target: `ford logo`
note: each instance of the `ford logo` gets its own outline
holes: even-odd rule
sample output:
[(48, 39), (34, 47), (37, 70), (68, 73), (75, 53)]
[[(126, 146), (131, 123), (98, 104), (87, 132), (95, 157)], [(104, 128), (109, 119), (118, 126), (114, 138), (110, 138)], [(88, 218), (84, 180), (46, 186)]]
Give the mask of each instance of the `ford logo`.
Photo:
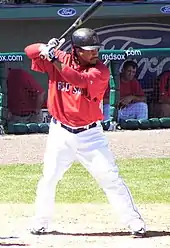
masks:
[(162, 13), (169, 14), (170, 12), (170, 5), (168, 6), (164, 6), (160, 8), (162, 9), (160, 9)]
[(59, 9), (57, 12), (58, 15), (64, 17), (70, 17), (75, 15), (76, 14), (76, 10), (72, 8), (61, 8), (63, 9)]

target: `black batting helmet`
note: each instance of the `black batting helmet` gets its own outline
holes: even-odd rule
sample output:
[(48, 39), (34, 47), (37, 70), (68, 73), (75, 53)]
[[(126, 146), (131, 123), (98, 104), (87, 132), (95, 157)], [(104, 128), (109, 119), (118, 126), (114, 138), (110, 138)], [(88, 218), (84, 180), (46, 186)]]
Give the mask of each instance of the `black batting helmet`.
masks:
[(78, 29), (72, 34), (71, 41), (73, 47), (77, 47), (81, 48), (85, 50), (89, 50), (98, 49), (101, 47), (101, 42), (100, 44), (99, 38), (97, 34), (94, 30), (87, 28), (81, 28), (79, 29)]

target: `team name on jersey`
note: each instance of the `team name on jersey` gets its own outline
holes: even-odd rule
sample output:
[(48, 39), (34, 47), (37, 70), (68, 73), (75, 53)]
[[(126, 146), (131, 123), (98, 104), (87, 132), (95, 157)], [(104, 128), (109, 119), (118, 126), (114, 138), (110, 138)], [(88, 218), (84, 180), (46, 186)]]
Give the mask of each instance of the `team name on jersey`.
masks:
[(72, 94), (79, 94), (83, 95), (85, 94), (84, 89), (80, 88), (81, 87), (77, 87), (73, 86), (72, 88), (72, 85), (66, 82), (61, 82), (61, 81), (57, 83), (57, 90), (59, 91), (68, 92), (72, 92)]

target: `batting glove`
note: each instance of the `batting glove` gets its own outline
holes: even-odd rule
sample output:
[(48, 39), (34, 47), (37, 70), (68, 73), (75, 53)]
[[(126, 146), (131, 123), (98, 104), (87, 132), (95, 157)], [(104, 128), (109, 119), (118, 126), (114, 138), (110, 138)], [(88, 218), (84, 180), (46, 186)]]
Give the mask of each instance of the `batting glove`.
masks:
[(43, 59), (48, 59), (46, 60), (51, 61), (58, 58), (55, 57), (55, 48), (56, 50), (58, 49), (64, 44), (65, 40), (65, 38), (60, 39), (62, 40), (55, 39), (57, 38), (52, 38), (48, 43), (47, 45), (43, 44), (41, 45), (39, 49), (40, 51), (40, 57)]
[(56, 59), (58, 58), (55, 56), (55, 49), (54, 45), (52, 46), (47, 45), (45, 46), (41, 49), (40, 56), (44, 61), (46, 59), (51, 62)]
[(55, 38), (51, 38), (53, 39), (50, 39), (47, 45), (52, 46), (53, 46), (57, 49), (59, 49), (65, 42), (65, 38), (63, 38), (60, 40)]
[(60, 41), (56, 38), (53, 38), (49, 40), (47, 44), (47, 45), (57, 47), (59, 45)]

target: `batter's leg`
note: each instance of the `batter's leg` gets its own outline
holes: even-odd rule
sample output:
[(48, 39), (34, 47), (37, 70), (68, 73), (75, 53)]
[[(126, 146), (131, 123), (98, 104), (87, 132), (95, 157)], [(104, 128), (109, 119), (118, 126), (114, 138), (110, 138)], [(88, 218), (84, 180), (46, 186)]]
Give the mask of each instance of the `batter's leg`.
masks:
[(62, 178), (64, 174), (69, 168), (72, 164), (75, 159), (74, 142), (75, 144), (75, 135), (62, 128), (58, 125), (51, 122), (50, 127), (44, 159), (43, 175), (38, 183), (36, 194), (35, 207), (35, 216), (33, 219), (33, 228), (31, 232), (38, 235), (38, 230), (43, 231), (47, 230), (48, 225), (52, 218), (54, 210), (55, 202), (55, 195), (56, 185)]
[(78, 159), (85, 167), (96, 180), (103, 189), (109, 201), (118, 215), (119, 215), (122, 221), (133, 231), (137, 231), (143, 228), (142, 232), (145, 232), (145, 225), (137, 208), (134, 203), (129, 189), (122, 179), (119, 174), (118, 168), (116, 164), (112, 154), (108, 147), (108, 143), (106, 138), (103, 132), (100, 127), (97, 127), (84, 132), (79, 135), (79, 143), (80, 143), (79, 147)]

